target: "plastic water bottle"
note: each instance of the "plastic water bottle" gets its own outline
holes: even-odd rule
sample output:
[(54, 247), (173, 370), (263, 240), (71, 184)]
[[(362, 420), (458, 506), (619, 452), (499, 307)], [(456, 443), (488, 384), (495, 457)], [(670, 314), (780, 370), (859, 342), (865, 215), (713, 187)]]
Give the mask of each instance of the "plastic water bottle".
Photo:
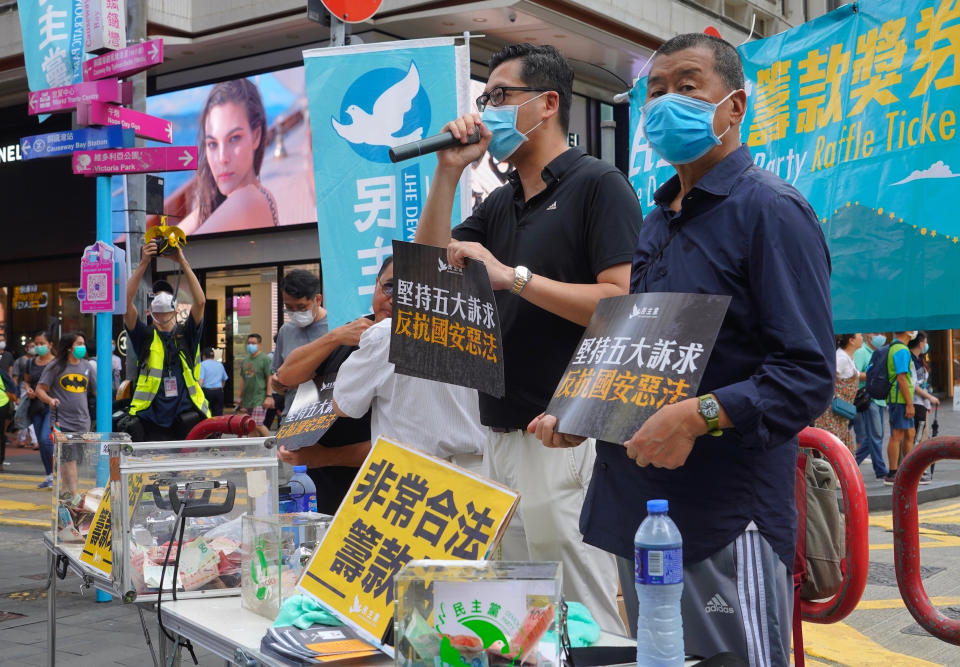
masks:
[(307, 473), (307, 466), (303, 465), (299, 465), (293, 467), (294, 473), (290, 480), (290, 483), (292, 495), (296, 501), (296, 511), (301, 512), (317, 512), (316, 488), (314, 483)]
[(647, 504), (647, 516), (639, 527), (635, 537), (636, 592), (639, 602), (637, 636), (637, 664), (641, 667), (682, 667), (685, 659), (681, 610), (681, 596), (683, 584), (682, 540), (679, 530), (667, 514), (668, 500), (649, 500)]

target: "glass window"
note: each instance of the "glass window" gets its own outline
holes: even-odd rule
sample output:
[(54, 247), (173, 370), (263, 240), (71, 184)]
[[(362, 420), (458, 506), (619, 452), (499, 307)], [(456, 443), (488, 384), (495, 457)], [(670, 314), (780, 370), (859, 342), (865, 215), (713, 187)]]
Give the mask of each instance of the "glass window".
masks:
[(277, 323), (277, 270), (274, 266), (207, 271), (204, 278), (204, 289), (208, 304), (214, 304), (216, 311), (216, 322), (207, 322), (205, 326), (216, 330), (215, 347), (231, 376), (225, 388), (227, 401), (239, 387), (239, 382), (235, 382), (240, 363), (246, 356), (246, 339), (250, 333), (259, 333), (262, 338), (261, 350), (268, 355), (272, 353), (274, 337), (278, 328)]

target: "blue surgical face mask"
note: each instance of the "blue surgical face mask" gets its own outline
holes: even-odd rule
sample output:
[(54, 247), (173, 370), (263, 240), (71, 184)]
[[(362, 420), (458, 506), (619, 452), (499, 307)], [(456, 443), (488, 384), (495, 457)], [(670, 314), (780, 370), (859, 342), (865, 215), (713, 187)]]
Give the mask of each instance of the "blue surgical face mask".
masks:
[(537, 99), (547, 93), (543, 93), (518, 105), (487, 106), (482, 113), (481, 119), (493, 135), (489, 145), (488, 150), (493, 157), (499, 161), (505, 160), (511, 156), (521, 144), (528, 140), (527, 135), (542, 124), (543, 120), (532, 128), (523, 133), (516, 128), (519, 107)]
[(730, 97), (736, 91), (732, 91), (716, 104), (679, 94), (671, 93), (662, 95), (646, 103), (643, 109), (642, 127), (644, 135), (651, 147), (661, 158), (674, 165), (690, 163), (705, 155), (710, 149), (721, 143), (721, 139), (732, 125), (719, 136), (715, 134), (713, 125), (716, 108)]
[(247, 344), (246, 348), (248, 352), (248, 353), (252, 355), (256, 353), (258, 349), (258, 345), (254, 344)]
[(874, 348), (879, 348), (883, 347), (886, 343), (886, 337), (881, 335), (876, 335), (871, 338), (871, 343)]
[(34, 352), (36, 356), (41, 357), (46, 356), (49, 350), (48, 345), (36, 345), (34, 348)]
[(73, 352), (74, 356), (79, 360), (85, 358), (87, 350), (85, 345), (78, 345), (74, 347)]
[(922, 352), (922, 354), (927, 354), (929, 350), (929, 343), (925, 343)]

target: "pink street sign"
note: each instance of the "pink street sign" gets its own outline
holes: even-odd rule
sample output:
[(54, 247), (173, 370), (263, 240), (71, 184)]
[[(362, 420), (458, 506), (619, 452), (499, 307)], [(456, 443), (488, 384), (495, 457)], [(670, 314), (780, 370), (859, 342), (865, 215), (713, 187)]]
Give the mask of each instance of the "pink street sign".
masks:
[(174, 146), (170, 147), (140, 148), (108, 150), (78, 151), (73, 153), (73, 173), (81, 175), (116, 174), (196, 170), (198, 162), (198, 150), (196, 146)]
[(114, 78), (88, 82), (84, 82), (68, 86), (47, 89), (29, 93), (28, 100), (29, 113), (33, 115), (74, 109), (78, 104), (91, 101), (125, 103), (129, 103), (132, 98), (132, 84), (128, 82), (122, 83)]
[(86, 61), (82, 65), (84, 81), (90, 81), (110, 77), (117, 77), (128, 76), (144, 70), (161, 63), (163, 59), (163, 39), (155, 39), (146, 42), (120, 49)]
[(161, 119), (142, 112), (99, 102), (91, 102), (78, 105), (77, 110), (77, 123), (82, 126), (91, 125), (119, 125), (124, 128), (133, 129), (136, 136), (155, 140), (167, 143), (173, 143), (173, 122)]

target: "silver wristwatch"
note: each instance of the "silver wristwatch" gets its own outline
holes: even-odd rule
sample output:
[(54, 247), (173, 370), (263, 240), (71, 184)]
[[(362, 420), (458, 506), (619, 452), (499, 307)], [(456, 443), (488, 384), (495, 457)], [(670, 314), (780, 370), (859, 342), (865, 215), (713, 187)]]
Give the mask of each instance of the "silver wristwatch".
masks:
[(530, 280), (532, 276), (531, 270), (524, 266), (515, 266), (515, 277), (514, 284), (511, 290), (511, 294), (519, 295), (523, 289)]

